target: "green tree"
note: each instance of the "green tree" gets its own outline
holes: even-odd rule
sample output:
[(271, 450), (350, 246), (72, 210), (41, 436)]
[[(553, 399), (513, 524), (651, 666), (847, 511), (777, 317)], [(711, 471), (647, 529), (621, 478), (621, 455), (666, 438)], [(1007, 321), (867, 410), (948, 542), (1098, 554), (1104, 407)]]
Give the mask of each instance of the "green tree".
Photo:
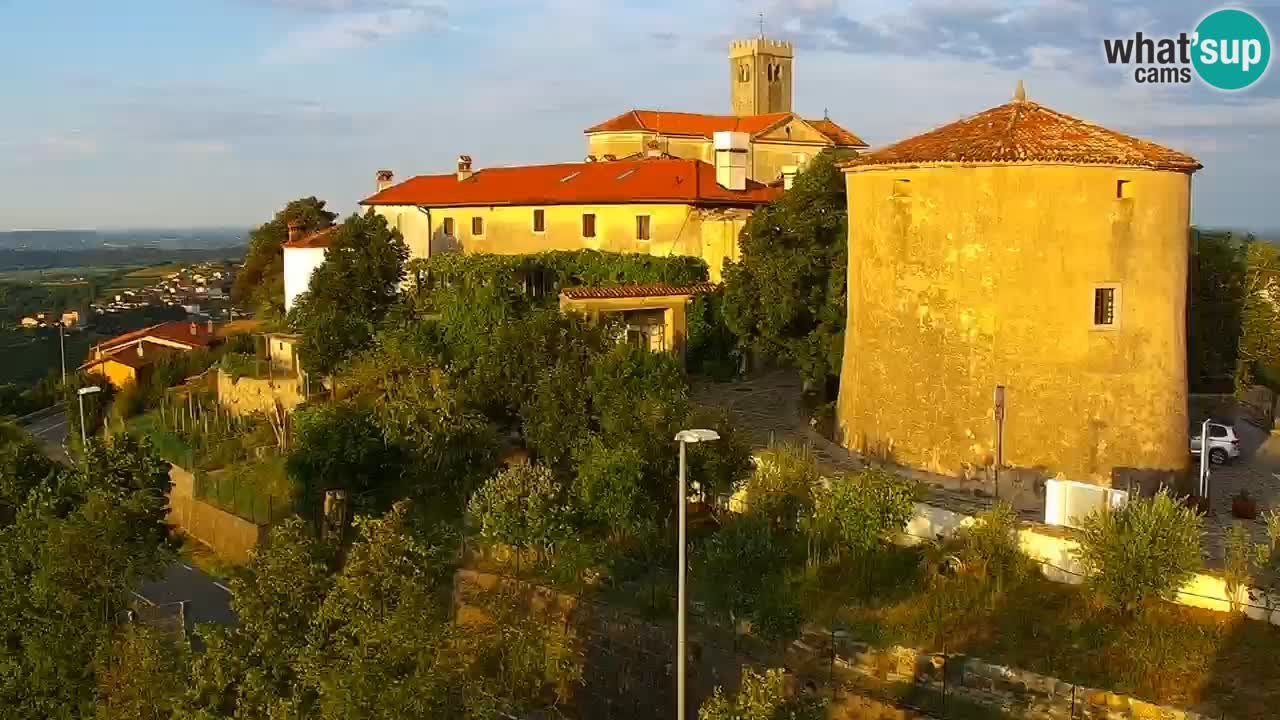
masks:
[(59, 469), (45, 454), (39, 443), (18, 426), (0, 421), (0, 528), (10, 525), (16, 518), (18, 511), (26, 501), (31, 492), (40, 486), (52, 482), (52, 477)]
[(1236, 237), (1231, 233), (1193, 230), (1189, 272), (1190, 280), (1188, 322), (1188, 373), (1192, 387), (1204, 392), (1219, 391), (1236, 372), (1241, 334), (1242, 306), (1244, 297), (1245, 259), (1248, 242)]
[(371, 210), (363, 216), (352, 214), (334, 233), (324, 261), (313, 273), (308, 290), (299, 297), (290, 317), (290, 323), (303, 337), (300, 354), (306, 370), (324, 375), (332, 374), (356, 353), (372, 343), (377, 326), (396, 302), (399, 285), (405, 274), (405, 265), (409, 252), (398, 230), (388, 226), (385, 219)]
[(177, 640), (145, 625), (132, 623), (125, 626), (95, 660), (95, 672), (97, 679), (96, 720), (165, 720), (173, 717), (185, 689), (189, 648), (185, 640)]
[[(1250, 239), (1246, 241), (1244, 278), (1242, 291), (1241, 328), (1238, 357), (1239, 367), (1236, 376), (1236, 390), (1243, 390), (1271, 371), (1280, 368), (1280, 249), (1271, 243)], [(1280, 381), (1269, 378), (1273, 389), (1280, 389)]]
[(1148, 602), (1160, 599), (1172, 599), (1177, 590), (1201, 567), (1200, 545), (1202, 532), (1200, 516), (1163, 490), (1152, 498), (1133, 498), (1121, 508), (1100, 510), (1089, 515), (1083, 521), (1076, 556), (1088, 570), (1087, 582), (1105, 602), (1127, 613), (1137, 612)]
[(291, 201), (270, 220), (250, 232), (244, 265), (236, 277), (231, 294), (233, 302), (254, 307), (259, 317), (269, 321), (278, 321), (284, 318), (283, 263), (283, 244), (288, 240), (288, 225), (293, 222), (300, 223), (304, 233), (311, 233), (331, 225), (337, 214), (325, 209), (325, 202), (312, 196)]
[(593, 434), (574, 449), (574, 457), (577, 470), (572, 487), (574, 502), (580, 515), (590, 522), (607, 529), (618, 539), (634, 531), (643, 520), (653, 515), (645, 506), (645, 479), (646, 463), (637, 448), (619, 444), (607, 444), (597, 435)]
[(812, 525), (814, 536), (810, 541), (820, 549), (816, 555), (840, 558), (847, 553), (863, 561), (904, 528), (914, 512), (914, 488), (910, 483), (887, 471), (870, 467), (832, 480), (828, 486), (816, 494)]
[(831, 153), (821, 153), (797, 177), (791, 190), (753, 213), (741, 235), (742, 261), (728, 264), (725, 271), (724, 314), (729, 328), (751, 349), (796, 366), (807, 382), (820, 386), (839, 374), (846, 318), (847, 228), (847, 205), (844, 179)]
[(0, 530), (0, 645), (11, 651), (0, 655), (0, 704), (12, 718), (79, 718), (92, 713), (99, 683), (92, 660), (110, 647), (121, 613), (130, 606), (132, 590), (143, 580), (157, 575), (171, 558), (165, 523), (167, 468), (145, 445), (126, 435), (116, 437), (109, 447), (91, 441), (85, 463), (55, 472), (30, 490), (12, 523)]
[(773, 528), (767, 518), (751, 514), (731, 518), (702, 547), (699, 577), (705, 578), (709, 604), (726, 615), (733, 626), (739, 619), (752, 618), (758, 622), (763, 610), (776, 608), (782, 604), (776, 601), (777, 596), (786, 594), (788, 587), (784, 572), (791, 550), (787, 537)]
[(544, 554), (569, 537), (571, 532), (570, 514), (562, 489), (545, 466), (520, 464), (498, 473), (481, 487), (472, 498), (468, 507), (469, 513), (478, 524), (481, 536), (487, 540), (523, 548), (532, 548)]
[(296, 484), (300, 509), (311, 518), (318, 519), (324, 494), (328, 490), (344, 489), (349, 491), (360, 508), (384, 509), (403, 494), (404, 455), (397, 446), (388, 443), (371, 410), (350, 401), (301, 407), (293, 413), (293, 436), (286, 463), (289, 474)]

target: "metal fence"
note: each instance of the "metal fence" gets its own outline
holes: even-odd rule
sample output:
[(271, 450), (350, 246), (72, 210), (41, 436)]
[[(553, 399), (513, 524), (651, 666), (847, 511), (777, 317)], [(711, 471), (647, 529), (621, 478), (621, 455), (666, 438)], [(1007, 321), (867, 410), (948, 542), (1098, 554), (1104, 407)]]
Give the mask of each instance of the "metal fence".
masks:
[(294, 513), (294, 503), (292, 498), (272, 494), (264, 488), (265, 483), (261, 477), (246, 477), (240, 474), (221, 471), (209, 472), (199, 471), (194, 474), (193, 494), (196, 498), (209, 503), (225, 511), (261, 526), (272, 525), (289, 517)]

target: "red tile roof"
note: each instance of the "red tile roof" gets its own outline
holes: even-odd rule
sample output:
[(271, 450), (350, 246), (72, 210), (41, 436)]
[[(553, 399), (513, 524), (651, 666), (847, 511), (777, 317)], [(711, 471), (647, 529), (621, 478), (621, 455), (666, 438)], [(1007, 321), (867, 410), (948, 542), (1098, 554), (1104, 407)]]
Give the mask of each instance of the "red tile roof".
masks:
[(659, 132), (666, 135), (690, 136), (711, 138), (714, 132), (721, 131), (745, 132), (754, 135), (761, 133), (784, 122), (793, 115), (785, 112), (750, 116), (712, 115), (693, 113), (643, 110), (631, 110), (586, 130), (585, 133), (641, 131)]
[[(217, 325), (211, 334), (208, 329), (207, 323), (190, 321), (172, 321), (151, 326), (117, 336), (97, 345), (98, 349), (104, 351), (145, 338), (158, 338), (186, 345), (193, 349), (207, 347), (215, 343), (219, 336)], [(191, 332), (193, 326), (196, 332)]]
[(293, 241), (287, 241), (283, 243), (283, 247), (288, 248), (327, 248), (332, 241), (337, 226), (330, 226), (314, 232), (313, 232)]
[(847, 161), (845, 167), (931, 163), (985, 162), (992, 163), (1040, 162), (1134, 166), (1191, 173), (1203, 167), (1193, 157), (1148, 141), (1116, 132), (1061, 113), (1029, 101), (1015, 100), (1005, 104)]
[[(136, 370), (151, 364), (163, 357), (179, 352), (176, 348), (143, 340), (135, 345), (119, 349), (115, 352), (96, 360), (91, 359), (83, 365), (80, 369), (90, 368), (109, 361), (116, 362)], [(137, 346), (142, 346), (144, 351), (142, 355), (137, 354)]]
[(827, 118), (805, 121), (832, 141), (839, 146), (864, 148), (869, 146), (861, 138)]
[(562, 289), (560, 295), (569, 299), (603, 299), (649, 297), (678, 296), (714, 292), (719, 286), (713, 283), (699, 283), (687, 286), (673, 286), (662, 284), (625, 285), (605, 287), (574, 287)]
[(744, 191), (727, 190), (716, 182), (714, 167), (697, 159), (650, 159), (491, 168), (480, 169), (464, 181), (458, 181), (456, 174), (418, 176), (384, 190), (362, 201), (361, 205), (418, 205), (436, 207), (461, 206), (587, 204), (672, 203), (700, 205), (754, 206), (766, 203), (779, 195), (781, 190), (748, 180)]
[[(655, 132), (663, 135), (713, 138), (714, 133), (720, 131), (745, 132), (755, 137), (797, 116), (793, 113), (786, 112), (749, 116), (713, 115), (694, 113), (642, 110), (632, 110), (587, 129), (585, 133), (616, 132)], [(838, 146), (867, 147), (866, 143), (852, 133), (830, 120), (825, 118), (820, 120), (804, 120)]]

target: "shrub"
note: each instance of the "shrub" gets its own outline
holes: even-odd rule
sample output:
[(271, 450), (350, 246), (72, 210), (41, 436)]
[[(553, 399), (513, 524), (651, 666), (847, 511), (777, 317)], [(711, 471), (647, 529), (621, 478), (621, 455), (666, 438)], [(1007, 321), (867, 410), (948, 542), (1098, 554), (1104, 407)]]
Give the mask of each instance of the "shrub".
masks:
[(770, 447), (767, 451), (759, 455), (751, 475), (744, 484), (748, 512), (766, 518), (776, 525), (792, 527), (798, 517), (812, 513), (814, 503), (813, 494), (819, 479), (818, 469), (810, 447), (791, 443), (781, 443)]
[(975, 568), (989, 579), (995, 581), (997, 591), (1001, 590), (1005, 581), (1024, 576), (1030, 567), (1030, 561), (1021, 551), (1017, 538), (1016, 515), (1011, 506), (1000, 501), (990, 510), (978, 515), (977, 522), (961, 531), (958, 536), (961, 559), (967, 568)]
[(762, 673), (745, 666), (742, 671), (741, 682), (737, 695), (731, 699), (726, 696), (722, 687), (716, 687), (712, 696), (705, 701), (698, 713), (699, 720), (820, 720), (826, 717), (826, 703), (821, 698), (813, 697), (787, 698), (784, 671), (780, 669), (770, 669)]
[(521, 547), (532, 547), (543, 555), (570, 534), (569, 511), (563, 500), (560, 486), (548, 468), (540, 465), (517, 465), (495, 475), (472, 496), (468, 509), (470, 514), (479, 525), (481, 536), (490, 541)]
[(575, 449), (574, 456), (577, 466), (577, 473), (572, 487), (574, 502), (580, 514), (590, 522), (609, 528), (617, 539), (635, 529), (644, 519), (654, 514), (644, 501), (644, 482), (645, 462), (636, 448), (625, 445), (606, 445), (599, 436), (593, 435)]
[(745, 515), (732, 519), (704, 544), (702, 555), (703, 567), (699, 575), (706, 580), (710, 604), (727, 614), (733, 624), (741, 617), (752, 616), (761, 605), (762, 598), (773, 588), (783, 584), (782, 569), (787, 563), (787, 550), (784, 540), (775, 533), (766, 518), (755, 515)]
[(1200, 550), (1201, 528), (1199, 515), (1163, 491), (1150, 498), (1135, 498), (1120, 509), (1104, 509), (1085, 517), (1076, 555), (1089, 571), (1088, 583), (1105, 602), (1126, 612), (1134, 612), (1150, 601), (1158, 599), (1171, 599), (1175, 593), (1201, 566)]
[(220, 361), (220, 368), (229, 375), (234, 382), (243, 377), (256, 375), (257, 359), (254, 355), (231, 352), (227, 352)]
[(873, 468), (865, 468), (858, 472), (833, 480), (828, 487), (817, 493), (810, 533), (817, 557), (841, 557), (846, 550), (857, 555), (864, 555), (875, 550), (893, 534), (901, 531), (914, 512), (914, 488), (911, 483), (887, 471)]

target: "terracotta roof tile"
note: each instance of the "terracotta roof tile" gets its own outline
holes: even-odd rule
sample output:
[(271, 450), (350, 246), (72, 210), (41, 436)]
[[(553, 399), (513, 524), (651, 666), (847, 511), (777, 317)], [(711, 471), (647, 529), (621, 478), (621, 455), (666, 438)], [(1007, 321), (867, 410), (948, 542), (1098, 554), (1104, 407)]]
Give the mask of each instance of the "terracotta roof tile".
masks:
[[(80, 369), (90, 368), (108, 361), (112, 361), (134, 369), (139, 369), (147, 366), (166, 356), (171, 355), (179, 351), (172, 347), (143, 340), (136, 344), (120, 349), (97, 360), (92, 359), (82, 365)], [(138, 346), (143, 346), (143, 354), (139, 355), (137, 351)]]
[[(214, 343), (219, 333), (216, 325), (213, 333), (209, 332), (206, 323), (187, 321), (174, 321), (158, 324), (119, 335), (96, 346), (103, 351), (144, 338), (153, 337), (187, 345), (193, 348), (206, 347)], [(192, 332), (193, 325), (196, 330)]]
[(748, 180), (745, 191), (731, 191), (717, 184), (714, 167), (698, 160), (680, 159), (637, 159), (603, 162), (488, 168), (479, 170), (465, 180), (459, 181), (456, 174), (418, 176), (384, 190), (362, 201), (362, 205), (418, 205), (435, 207), (497, 205), (619, 204), (645, 202), (702, 205), (754, 206), (766, 203), (779, 195), (781, 190)]
[(1058, 112), (1033, 102), (1016, 100), (847, 161), (844, 166), (850, 168), (869, 166), (929, 163), (997, 163), (1040, 162), (1134, 166), (1191, 173), (1203, 167), (1193, 157), (1148, 141), (1116, 132)]
[(691, 295), (714, 292), (719, 286), (713, 283), (700, 283), (687, 286), (674, 286), (662, 284), (625, 285), (602, 287), (574, 287), (562, 289), (560, 295), (569, 299), (603, 299)]
[(695, 113), (642, 110), (632, 110), (587, 129), (585, 133), (641, 131), (658, 132), (664, 135), (701, 137), (711, 138), (714, 132), (721, 131), (745, 132), (754, 135), (764, 132), (790, 118), (792, 114), (787, 112), (748, 116), (714, 115)]
[(861, 138), (827, 118), (805, 121), (839, 146), (864, 148), (869, 146)]
[(330, 226), (311, 233), (293, 241), (287, 241), (283, 243), (283, 247), (288, 248), (327, 248), (332, 241), (337, 226)]

